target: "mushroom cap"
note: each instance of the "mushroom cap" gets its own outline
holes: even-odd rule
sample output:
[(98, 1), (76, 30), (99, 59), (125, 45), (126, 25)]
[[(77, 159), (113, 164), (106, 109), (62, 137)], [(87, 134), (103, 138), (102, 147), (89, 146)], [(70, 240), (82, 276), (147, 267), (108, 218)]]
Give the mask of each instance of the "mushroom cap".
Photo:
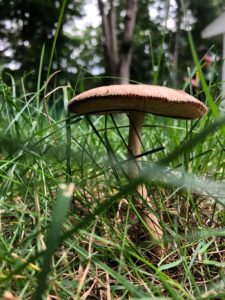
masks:
[(152, 85), (134, 84), (126, 84), (122, 85), (113, 85), (94, 88), (84, 92), (74, 97), (69, 104), (69, 110), (79, 114), (105, 114), (115, 112), (122, 112), (133, 111), (146, 112), (159, 115), (166, 116), (189, 119), (199, 118), (207, 112), (207, 107), (202, 102), (183, 91), (165, 87)]

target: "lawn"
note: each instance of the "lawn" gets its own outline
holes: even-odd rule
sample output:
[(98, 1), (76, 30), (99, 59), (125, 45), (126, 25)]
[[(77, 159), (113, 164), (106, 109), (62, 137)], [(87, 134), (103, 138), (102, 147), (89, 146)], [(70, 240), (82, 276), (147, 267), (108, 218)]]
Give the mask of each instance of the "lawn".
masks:
[[(44, 85), (32, 94), (25, 91), (26, 83), (16, 88), (12, 77), (12, 84), (7, 86), (1, 78), (0, 85), (1, 100), (0, 105), (0, 188), (0, 226), (1, 230), (0, 243), (0, 288), (6, 299), (71, 299), (225, 299), (224, 278), (225, 259), (224, 244), (224, 224), (225, 220), (224, 205), (224, 169), (225, 165), (224, 144), (224, 129), (225, 117), (218, 111), (218, 105), (210, 102), (211, 92), (208, 86), (204, 87), (204, 91), (209, 100), (209, 112), (199, 120), (191, 121), (180, 120), (156, 116), (150, 114), (146, 116), (143, 134), (143, 154), (139, 159), (142, 163), (142, 171), (139, 178), (131, 183), (126, 175), (127, 159), (128, 117), (124, 114), (86, 117), (69, 114), (67, 110), (67, 103), (75, 92), (71, 87), (67, 86), (53, 90), (51, 94), (53, 104), (49, 105), (48, 96), (43, 100)], [(163, 229), (165, 252), (163, 257), (157, 257), (154, 253), (154, 246), (147, 234), (146, 224), (132, 202), (132, 194), (139, 183), (145, 183), (155, 205), (155, 212)], [(17, 298), (6, 298), (6, 291), (13, 294)]]

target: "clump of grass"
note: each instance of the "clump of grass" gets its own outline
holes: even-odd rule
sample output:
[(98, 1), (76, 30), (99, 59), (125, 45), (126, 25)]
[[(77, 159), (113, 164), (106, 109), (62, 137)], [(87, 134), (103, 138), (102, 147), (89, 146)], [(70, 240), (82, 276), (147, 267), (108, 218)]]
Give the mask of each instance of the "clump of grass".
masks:
[[(224, 199), (222, 193), (224, 189), (224, 149), (222, 145), (224, 118), (216, 120), (210, 113), (200, 121), (192, 122), (155, 117), (149, 115), (144, 129), (145, 151), (152, 154), (141, 156), (144, 171), (134, 184), (130, 184), (125, 175), (127, 149), (125, 143), (128, 132), (128, 121), (127, 117), (106, 118), (99, 116), (88, 118), (80, 118), (70, 117), (70, 122), (62, 106), (61, 113), (56, 113), (53, 108), (49, 108), (48, 119), (41, 100), (35, 105), (38, 93), (17, 95), (1, 81), (1, 159), (0, 163), (1, 187), (1, 216), (0, 223), (2, 234), (0, 240), (1, 274), (1, 290), (13, 292), (21, 299), (41, 299), (47, 296), (62, 299), (86, 299), (93, 298), (104, 299), (151, 298), (158, 297), (164, 299), (210, 299), (224, 296), (223, 278), (224, 262)], [(145, 182), (155, 202), (165, 234), (167, 249), (165, 257), (160, 260), (151, 252), (151, 243), (146, 237), (143, 221), (135, 210), (130, 196), (139, 182)], [(74, 183), (75, 187), (69, 210), (68, 202), (57, 196), (58, 185), (69, 180)], [(69, 88), (64, 88), (61, 93), (55, 91), (55, 100), (60, 102), (67, 101)], [(71, 135), (71, 148), (68, 153), (67, 143)], [(68, 136), (68, 129), (71, 124), (72, 131)]]

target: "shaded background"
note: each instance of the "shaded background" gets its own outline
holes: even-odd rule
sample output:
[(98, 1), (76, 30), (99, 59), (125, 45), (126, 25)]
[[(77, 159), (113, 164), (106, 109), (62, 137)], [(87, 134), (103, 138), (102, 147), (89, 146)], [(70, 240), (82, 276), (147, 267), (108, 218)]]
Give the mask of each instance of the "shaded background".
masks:
[[(224, 0), (212, 0), (204, 1), (192, 0), (184, 1), (186, 7), (182, 7), (181, 0), (140, 0), (136, 2), (137, 8), (134, 30), (131, 43), (127, 46), (131, 47), (132, 55), (129, 78), (138, 82), (149, 83), (155, 82), (154, 71), (158, 71), (157, 83), (178, 87), (183, 83), (183, 79), (187, 74), (187, 67), (193, 67), (193, 61), (187, 37), (187, 30), (191, 29), (196, 48), (201, 56), (200, 49), (208, 49), (213, 46), (213, 52), (221, 54), (221, 41), (201, 40), (201, 31), (224, 10)], [(73, 87), (80, 71), (85, 76), (89, 73), (102, 77), (82, 82), (86, 88), (98, 85), (110, 83), (114, 80), (105, 78), (104, 76), (119, 76), (119, 73), (112, 74), (105, 54), (106, 38), (102, 24), (103, 15), (100, 14), (100, 4), (104, 5), (104, 15), (109, 17), (113, 10), (116, 18), (115, 33), (119, 49), (118, 54), (119, 58), (124, 47), (123, 40), (128, 5), (135, 1), (109, 1), (85, 0), (81, 1), (67, 0), (65, 11), (62, 24), (57, 41), (51, 73), (57, 70), (61, 70), (61, 74), (57, 76), (58, 84), (64, 84), (69, 81)], [(47, 70), (54, 37), (62, 3), (61, 1), (41, 0), (13, 0), (5, 1), (1, 0), (0, 5), (0, 47), (2, 72), (4, 79), (8, 81), (7, 72), (13, 75), (17, 81), (24, 76), (26, 87), (31, 90), (35, 90), (42, 48), (45, 44), (44, 62), (42, 72), (42, 81), (46, 80)], [(160, 58), (160, 71), (158, 64)], [(113, 52), (107, 55), (112, 56)]]

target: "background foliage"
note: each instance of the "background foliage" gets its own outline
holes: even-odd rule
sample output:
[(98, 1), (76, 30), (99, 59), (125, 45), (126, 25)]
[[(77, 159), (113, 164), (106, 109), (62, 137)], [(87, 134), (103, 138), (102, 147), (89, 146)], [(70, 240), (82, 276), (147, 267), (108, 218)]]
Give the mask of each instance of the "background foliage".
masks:
[[(154, 70), (159, 71), (159, 83), (165, 83), (171, 85), (179, 85), (183, 82), (183, 78), (191, 64), (192, 58), (187, 36), (187, 29), (191, 26), (193, 38), (198, 50), (203, 45), (207, 48), (215, 43), (214, 52), (221, 53), (221, 43), (201, 39), (201, 32), (221, 11), (224, 5), (222, 0), (200, 1), (190, 0), (184, 1), (185, 7), (181, 8), (182, 4), (180, 0), (173, 1), (163, 0), (139, 0), (135, 32), (133, 40), (133, 58), (131, 66), (131, 79), (145, 83), (154, 82)], [(0, 1), (0, 33), (1, 43), (0, 47), (1, 59), (1, 64), (4, 70), (12, 72), (19, 78), (32, 72), (33, 76), (29, 78), (31, 87), (37, 77), (40, 56), (43, 45), (45, 45), (45, 51), (43, 67), (43, 72), (46, 72), (61, 5), (61, 1), (24, 0), (11, 0), (9, 1)], [(82, 66), (92, 73), (109, 76), (112, 74), (105, 74), (106, 66), (103, 53), (101, 21), (98, 27), (89, 26), (82, 28), (77, 28), (76, 21), (85, 16), (85, 8), (89, 8), (90, 1), (76, 1), (68, 0), (65, 11), (55, 50), (53, 67), (52, 71), (61, 70), (63, 75), (61, 77), (74, 83), (74, 77)], [(125, 1), (114, 1), (117, 15), (117, 33), (120, 41), (124, 28)], [(179, 79), (174, 82), (173, 66), (175, 57), (175, 51), (177, 51), (178, 69), (174, 71)], [(178, 39), (179, 50), (175, 50), (175, 40), (179, 28), (180, 33)], [(156, 59), (161, 50), (161, 69), (157, 70), (158, 63)], [(69, 33), (63, 29), (70, 27)], [(98, 84), (102, 84), (104, 80), (98, 80)], [(94, 80), (88, 85), (96, 85)], [(152, 60), (155, 56), (154, 67)], [(187, 13), (184, 17), (184, 8)], [(154, 53), (149, 53), (151, 48)]]

